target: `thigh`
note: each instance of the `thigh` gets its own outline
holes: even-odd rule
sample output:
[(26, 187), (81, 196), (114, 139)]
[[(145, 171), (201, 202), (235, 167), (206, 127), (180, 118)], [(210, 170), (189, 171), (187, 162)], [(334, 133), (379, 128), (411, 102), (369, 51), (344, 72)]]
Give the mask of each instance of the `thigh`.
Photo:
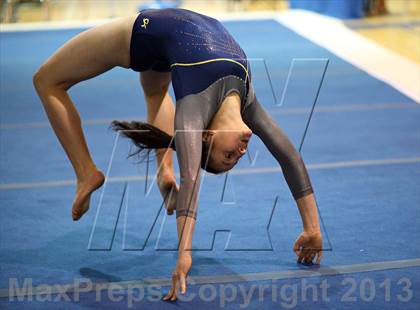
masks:
[(148, 122), (173, 135), (173, 123), (175, 112), (175, 108), (171, 98), (168, 93), (168, 89), (171, 79), (170, 73), (166, 72), (160, 72), (150, 70), (140, 73), (140, 80), (144, 91), (147, 107), (147, 118)]
[(171, 72), (160, 72), (152, 70), (148, 70), (140, 73), (140, 82), (142, 86), (144, 93), (146, 97), (156, 97), (165, 96), (168, 90), (169, 85), (171, 81)]
[(96, 76), (116, 66), (129, 67), (130, 61), (130, 43), (132, 23), (134, 22), (136, 16), (118, 20), (92, 28), (79, 34), (67, 42), (59, 49), (41, 66), (40, 71), (43, 71), (49, 82), (56, 84), (63, 85), (68, 88), (79, 82)]

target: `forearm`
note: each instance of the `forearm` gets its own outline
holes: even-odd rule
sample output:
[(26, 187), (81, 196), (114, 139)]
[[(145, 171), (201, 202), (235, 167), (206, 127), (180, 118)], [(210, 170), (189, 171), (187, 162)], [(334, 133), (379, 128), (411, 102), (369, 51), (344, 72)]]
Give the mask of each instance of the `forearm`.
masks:
[(177, 219), (177, 223), (178, 237), (179, 243), (178, 252), (179, 256), (184, 255), (186, 255), (191, 256), (192, 242), (193, 235), (194, 231), (195, 223), (196, 220), (192, 217), (183, 216), (179, 216)]
[(308, 173), (304, 163), (300, 155), (286, 134), (277, 124), (257, 100), (255, 95), (250, 94), (250, 102), (244, 111), (242, 116), (244, 121), (248, 126), (263, 142), (272, 155), (276, 158), (282, 169), (283, 174), (295, 200), (298, 200), (309, 195), (313, 192)]
[(319, 217), (316, 203), (315, 198), (313, 194), (310, 194), (296, 200), (297, 206), (299, 210), (302, 221), (304, 231), (314, 233), (320, 232)]

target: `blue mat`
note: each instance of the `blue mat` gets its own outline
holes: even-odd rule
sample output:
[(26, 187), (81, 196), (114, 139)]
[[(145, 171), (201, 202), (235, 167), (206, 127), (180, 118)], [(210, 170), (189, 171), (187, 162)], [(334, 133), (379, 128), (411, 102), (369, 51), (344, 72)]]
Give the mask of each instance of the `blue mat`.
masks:
[[(91, 211), (79, 222), (72, 223), (70, 206), (74, 192), (72, 169), (47, 122), (45, 114), (32, 86), (32, 76), (37, 67), (58, 47), (81, 30), (72, 30), (0, 33), (0, 102), (1, 108), (0, 199), (3, 210), (0, 220), (0, 289), (7, 289), (12, 278), (21, 286), (25, 278), (31, 278), (34, 284), (70, 284), (79, 278), (89, 279), (94, 283), (110, 283), (149, 278), (169, 278), (177, 256), (172, 249), (175, 241), (174, 218), (159, 213), (162, 201), (154, 186), (149, 197), (144, 197), (145, 179), (145, 167), (126, 159), (129, 148), (127, 141), (118, 141), (109, 176), (115, 181), (107, 184), (93, 237), (93, 247), (109, 247), (120, 205), (121, 213), (111, 250), (91, 251), (87, 249), (101, 191), (93, 195)], [(277, 97), (281, 98), (292, 58), (329, 58), (329, 65), (315, 112), (302, 151), (313, 182), (324, 224), (325, 248), (323, 267), (418, 259), (420, 252), (417, 242), (420, 236), (419, 209), (419, 106), (396, 90), (271, 20), (226, 23), (227, 27), (244, 48), (250, 58), (265, 58)], [(215, 229), (222, 230), (215, 235), (213, 251), (200, 251), (195, 254), (191, 276), (234, 275), (286, 271), (297, 272), (311, 268), (296, 265), (292, 245), (301, 228), (300, 219), (292, 198), (274, 160), (257, 138), (253, 138), (249, 153), (257, 158), (253, 165), (244, 158), (230, 175), (224, 203), (220, 202), (225, 176), (206, 176), (201, 191), (199, 216), (194, 244), (204, 249), (212, 245)], [(107, 170), (116, 136), (108, 129), (109, 119), (145, 119), (146, 110), (136, 73), (127, 70), (115, 69), (99, 77), (76, 86), (70, 92), (85, 122), (84, 128), (93, 157), (100, 169)], [(299, 297), (293, 309), (348, 309), (418, 309), (418, 293), (404, 302), (404, 278), (409, 279), (411, 292), (419, 292), (419, 267), (397, 269), (314, 277), (307, 280), (318, 285), (325, 279), (330, 284), (329, 301), (305, 301)], [(298, 146), (301, 139), (313, 100), (319, 70), (310, 62), (296, 67), (285, 93), (283, 106), (275, 106), (268, 78), (262, 62), (255, 59), (252, 64), (254, 82), (258, 98)], [(82, 293), (79, 302), (62, 300), (43, 303), (36, 298), (10, 301), (2, 296), (0, 304), (1, 309), (88, 309), (92, 308), (111, 309), (127, 307), (127, 292), (122, 290), (122, 301), (114, 301), (105, 295), (97, 303), (94, 292)], [(292, 277), (278, 281), (278, 288), (286, 286), (283, 298), (273, 302), (273, 293), (253, 294), (248, 309), (266, 309), (291, 308), (294, 285), (301, 291), (302, 281)], [(214, 309), (221, 306), (219, 290), (214, 301), (195, 300), (170, 304), (143, 299), (132, 307), (167, 309), (181, 306), (186, 309)], [(356, 282), (355, 300), (342, 301), (352, 284), (342, 283), (346, 278)], [(242, 283), (246, 289), (271, 282), (249, 280)], [(240, 309), (240, 297), (223, 305), (227, 309)], [(372, 302), (368, 290), (360, 285), (370, 286), (370, 278), (377, 289)], [(392, 283), (389, 292), (379, 286), (387, 279)], [(259, 251), (233, 251), (244, 247), (259, 247)], [(190, 293), (198, 294), (201, 285), (190, 286)], [(148, 240), (147, 235), (156, 217), (156, 223)], [(117, 178), (137, 177), (126, 183)], [(126, 251), (143, 247), (147, 238), (144, 251)], [(121, 205), (125, 185), (129, 188)], [(269, 216), (275, 206), (268, 232)], [(231, 281), (238, 291), (240, 282)], [(249, 169), (249, 174), (234, 174)]]

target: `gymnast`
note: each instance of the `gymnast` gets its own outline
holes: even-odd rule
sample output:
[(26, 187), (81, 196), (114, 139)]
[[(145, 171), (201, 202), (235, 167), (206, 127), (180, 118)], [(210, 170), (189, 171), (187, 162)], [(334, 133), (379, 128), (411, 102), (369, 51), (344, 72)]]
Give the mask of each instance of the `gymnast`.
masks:
[[(140, 72), (140, 82), (144, 92), (147, 109), (147, 122), (137, 122), (113, 121), (112, 127), (131, 139), (139, 152), (155, 149), (158, 167), (157, 183), (164, 200), (168, 215), (176, 211), (178, 238), (178, 259), (172, 277), (172, 288), (163, 300), (176, 300), (180, 290), (183, 295), (186, 291), (186, 278), (192, 264), (191, 248), (193, 231), (196, 219), (201, 168), (211, 173), (218, 173), (230, 170), (247, 151), (247, 146), (252, 134), (256, 134), (279, 163), (302, 218), (303, 230), (293, 246), (299, 263), (320, 263), (322, 252), (322, 240), (316, 204), (310, 180), (304, 162), (288, 138), (257, 100), (251, 81), (251, 73), (245, 53), (220, 22), (212, 18), (183, 9), (165, 9), (161, 10), (145, 10), (133, 16), (116, 20), (80, 33), (62, 46), (38, 69), (33, 78), (34, 84), (50, 122), (74, 169), (77, 179), (77, 185), (72, 210), (72, 220), (79, 220), (89, 207), (90, 195), (104, 183), (105, 177), (95, 165), (90, 155), (81, 125), (79, 114), (67, 92), (73, 85), (96, 76), (118, 66)], [(178, 187), (173, 169), (172, 152), (176, 151), (180, 172), (180, 183)], [(176, 108), (168, 92), (168, 87), (172, 81), (176, 102)]]

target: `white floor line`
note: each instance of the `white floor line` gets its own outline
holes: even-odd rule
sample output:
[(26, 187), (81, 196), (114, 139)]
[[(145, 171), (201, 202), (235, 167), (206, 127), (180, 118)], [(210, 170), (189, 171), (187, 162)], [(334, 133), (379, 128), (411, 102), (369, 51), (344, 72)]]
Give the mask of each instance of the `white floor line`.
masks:
[[(358, 264), (335, 266), (322, 266), (317, 269), (311, 268), (303, 270), (296, 270), (269, 272), (206, 276), (195, 276), (189, 277), (189, 285), (212, 284), (216, 284), (238, 282), (263, 281), (316, 277), (335, 276), (358, 273), (408, 268), (420, 266), (420, 258), (413, 259), (375, 262)], [(101, 283), (93, 284), (90, 292), (104, 291), (117, 286), (122, 289), (127, 289), (134, 287), (151, 285), (162, 286), (171, 286), (172, 279), (164, 278), (150, 279), (146, 278), (141, 280)], [(45, 291), (45, 287), (35, 287), (31, 289), (26, 289), (14, 290), (14, 294), (7, 289), (0, 289), (0, 298), (20, 297), (36, 295)], [(73, 284), (57, 284), (58, 288), (50, 284), (51, 294), (63, 293), (63, 287), (66, 293), (70, 293), (79, 289)], [(87, 289), (82, 292), (86, 293)]]
[[(348, 105), (326, 106), (317, 106), (314, 113), (329, 113), (348, 112), (367, 111), (405, 109), (415, 109), (420, 107), (418, 105), (407, 103), (387, 103), (383, 104), (356, 104)], [(46, 121), (44, 122), (12, 123), (6, 123), (0, 124), (0, 129), (3, 130), (19, 129), (42, 128), (50, 128), (50, 123)], [(274, 108), (269, 106), (267, 109), (272, 115), (283, 115), (304, 114), (308, 114), (311, 108)], [(83, 125), (89, 126), (94, 125), (108, 125), (116, 118), (104, 119), (91, 119), (83, 120)], [(132, 116), (120, 118), (123, 119), (145, 119), (147, 116)]]
[[(340, 168), (350, 168), (354, 167), (386, 165), (403, 164), (411, 164), (420, 162), (420, 157), (414, 157), (410, 158), (395, 158), (389, 159), (367, 160), (344, 161), (336, 162), (306, 164), (307, 170), (337, 169)], [(24, 183), (6, 183), (0, 184), (0, 190), (13, 190), (20, 189), (43, 188), (59, 187), (75, 185), (75, 180), (61, 180), (57, 181), (32, 182)], [(231, 175), (258, 174), (273, 173), (278, 173), (282, 171), (278, 165), (274, 167), (256, 168), (245, 168), (235, 169), (230, 172)], [(115, 183), (139, 181), (144, 181), (146, 176), (119, 176), (117, 177), (110, 177), (105, 181), (109, 183)]]
[(387, 83), (420, 104), (420, 65), (415, 62), (381, 46), (346, 27), (341, 20), (307, 11), (299, 10), (290, 10), (278, 14), (277, 21), (307, 39), (325, 48), (339, 57), (368, 73), (378, 79)]

